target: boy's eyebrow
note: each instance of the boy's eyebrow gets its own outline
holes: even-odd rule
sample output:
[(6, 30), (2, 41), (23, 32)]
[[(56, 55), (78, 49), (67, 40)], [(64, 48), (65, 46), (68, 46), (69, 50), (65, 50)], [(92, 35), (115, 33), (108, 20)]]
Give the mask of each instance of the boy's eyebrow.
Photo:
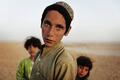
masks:
[(49, 20), (45, 20), (44, 23), (47, 24), (51, 25), (51, 22)]
[(64, 29), (64, 28), (65, 27), (60, 24), (55, 25), (59, 28)]

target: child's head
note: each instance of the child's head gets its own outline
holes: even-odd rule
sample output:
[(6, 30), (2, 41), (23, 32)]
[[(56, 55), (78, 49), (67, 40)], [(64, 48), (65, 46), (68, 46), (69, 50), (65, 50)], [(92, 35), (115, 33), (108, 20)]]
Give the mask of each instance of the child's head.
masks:
[(39, 39), (35, 37), (30, 37), (25, 41), (24, 45), (25, 49), (29, 52), (30, 55), (34, 57), (36, 54), (41, 48), (41, 43)]
[(93, 67), (92, 62), (89, 57), (83, 56), (81, 56), (77, 58), (77, 67), (78, 65), (77, 72), (77, 77), (81, 78), (85, 78), (89, 77), (90, 71), (92, 68)]

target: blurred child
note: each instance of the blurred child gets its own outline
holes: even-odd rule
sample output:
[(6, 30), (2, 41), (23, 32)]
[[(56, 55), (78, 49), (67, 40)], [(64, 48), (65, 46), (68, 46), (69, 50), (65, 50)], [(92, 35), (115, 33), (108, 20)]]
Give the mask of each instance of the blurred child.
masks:
[(83, 56), (81, 56), (77, 58), (77, 73), (76, 80), (89, 80), (86, 78), (88, 78), (90, 74), (90, 70), (91, 70), (93, 66), (92, 62), (89, 57)]
[(25, 41), (24, 46), (24, 47), (28, 52), (30, 56), (29, 57), (22, 60), (19, 65), (18, 68), (16, 75), (16, 79), (19, 80), (29, 80), (30, 78), (31, 73), (32, 69), (35, 59), (36, 53), (38, 53), (40, 51), (41, 47), (41, 43), (39, 39), (34, 37), (31, 37)]

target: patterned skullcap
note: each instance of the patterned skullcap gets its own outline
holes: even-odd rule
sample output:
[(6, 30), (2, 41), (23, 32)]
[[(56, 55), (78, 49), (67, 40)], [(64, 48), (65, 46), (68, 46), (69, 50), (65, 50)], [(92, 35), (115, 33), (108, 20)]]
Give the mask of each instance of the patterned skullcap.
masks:
[(58, 11), (61, 15), (63, 15), (64, 18), (66, 22), (66, 32), (65, 32), (66, 34), (68, 30), (69, 30), (72, 19), (73, 21), (73, 16), (74, 14), (72, 9), (67, 3), (63, 2), (57, 2), (53, 4), (46, 7), (42, 15), (41, 22), (41, 26), (42, 24), (44, 19), (47, 14), (50, 10), (54, 10)]
[(65, 8), (68, 12), (71, 18), (72, 20), (74, 16), (74, 14), (72, 9), (67, 3), (63, 2), (56, 2), (55, 4), (59, 5)]

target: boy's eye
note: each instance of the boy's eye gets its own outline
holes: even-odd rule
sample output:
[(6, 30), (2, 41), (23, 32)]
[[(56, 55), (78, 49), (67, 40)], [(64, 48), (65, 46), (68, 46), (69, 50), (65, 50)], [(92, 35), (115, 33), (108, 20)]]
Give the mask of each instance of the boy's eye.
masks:
[(85, 69), (85, 71), (89, 71), (89, 69)]
[(43, 27), (48, 27), (52, 24), (47, 20), (45, 21), (44, 21), (43, 25), (45, 26)]
[(65, 28), (61, 25), (57, 25), (56, 27), (56, 31), (57, 29), (59, 31), (64, 29)]
[(44, 23), (44, 27), (49, 27), (50, 25), (48, 23)]

